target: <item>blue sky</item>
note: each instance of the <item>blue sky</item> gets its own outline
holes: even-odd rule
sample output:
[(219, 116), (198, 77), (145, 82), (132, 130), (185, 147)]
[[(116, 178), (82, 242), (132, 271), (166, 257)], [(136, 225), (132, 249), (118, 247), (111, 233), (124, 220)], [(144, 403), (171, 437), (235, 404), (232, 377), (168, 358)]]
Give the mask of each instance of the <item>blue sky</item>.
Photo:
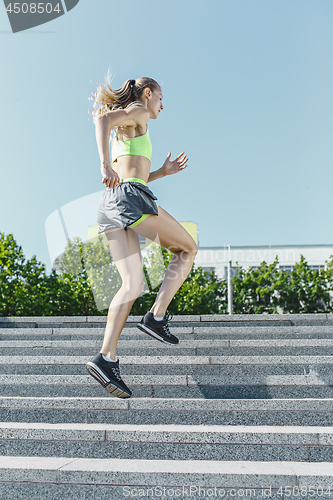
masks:
[[(93, 123), (88, 112), (92, 102), (87, 99), (110, 69), (114, 76), (113, 86), (119, 88), (127, 78), (151, 76), (161, 84), (165, 108), (158, 118), (148, 122), (153, 145), (152, 170), (159, 168), (170, 150), (173, 158), (184, 149), (189, 157), (189, 167), (182, 172), (148, 184), (158, 198), (158, 203), (178, 220), (198, 222), (199, 246), (305, 244), (331, 244), (333, 203), (332, 189), (333, 83), (332, 51), (333, 47), (333, 2), (329, 0), (213, 0), (201, 1), (177, 0), (146, 2), (127, 0), (125, 10), (114, 0), (82, 1), (65, 15), (44, 25), (12, 35), (4, 6), (0, 6), (1, 104), (0, 134), (1, 139), (0, 232), (13, 234), (28, 259), (34, 254), (50, 269), (51, 265), (46, 239), (45, 222), (54, 211), (79, 199), (88, 199), (85, 211), (76, 210), (71, 220), (73, 235), (83, 220), (93, 225), (99, 194), (103, 189)], [(54, 229), (54, 242), (59, 237)]]

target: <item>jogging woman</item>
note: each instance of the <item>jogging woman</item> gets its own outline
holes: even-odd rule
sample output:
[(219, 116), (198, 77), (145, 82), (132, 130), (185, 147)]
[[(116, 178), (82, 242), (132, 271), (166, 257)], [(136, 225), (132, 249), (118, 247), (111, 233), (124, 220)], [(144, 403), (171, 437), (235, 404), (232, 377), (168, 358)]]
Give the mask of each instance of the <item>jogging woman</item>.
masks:
[[(94, 106), (99, 108), (94, 114), (97, 144), (101, 163), (102, 181), (106, 187), (98, 207), (97, 221), (99, 225), (98, 233), (105, 232), (113, 258), (122, 279), (122, 285), (111, 302), (108, 313), (104, 339), (100, 353), (86, 365), (88, 371), (111, 395), (126, 399), (133, 394), (121, 379), (116, 352), (117, 342), (131, 310), (133, 303), (144, 289), (139, 234), (170, 250), (173, 254), (154, 304), (137, 325), (143, 331), (157, 339), (168, 344), (178, 344), (178, 339), (169, 332), (168, 321), (171, 317), (167, 307), (191, 270), (198, 249), (194, 240), (182, 226), (172, 216), (156, 203), (156, 197), (147, 186), (148, 182), (185, 170), (188, 160), (184, 152), (171, 162), (169, 153), (162, 167), (154, 172), (150, 172), (152, 147), (149, 136), (148, 125), (149, 119), (156, 119), (163, 108), (161, 87), (154, 79), (144, 77), (136, 80), (127, 80), (119, 90), (113, 90), (107, 81), (106, 86), (99, 85), (97, 92), (93, 94)], [(112, 166), (109, 154), (109, 141), (112, 128), (116, 131), (111, 144), (112, 156)]]

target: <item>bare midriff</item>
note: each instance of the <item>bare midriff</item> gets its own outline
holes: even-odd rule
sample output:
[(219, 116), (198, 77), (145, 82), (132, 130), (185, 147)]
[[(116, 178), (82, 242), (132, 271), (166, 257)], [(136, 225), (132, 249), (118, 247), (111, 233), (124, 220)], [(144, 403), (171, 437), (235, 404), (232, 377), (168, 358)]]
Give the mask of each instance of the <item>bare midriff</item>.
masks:
[(125, 156), (121, 156), (112, 164), (112, 168), (116, 171), (121, 179), (134, 178), (138, 178), (143, 180), (147, 183), (149, 178), (151, 161), (146, 158), (142, 156), (129, 155)]

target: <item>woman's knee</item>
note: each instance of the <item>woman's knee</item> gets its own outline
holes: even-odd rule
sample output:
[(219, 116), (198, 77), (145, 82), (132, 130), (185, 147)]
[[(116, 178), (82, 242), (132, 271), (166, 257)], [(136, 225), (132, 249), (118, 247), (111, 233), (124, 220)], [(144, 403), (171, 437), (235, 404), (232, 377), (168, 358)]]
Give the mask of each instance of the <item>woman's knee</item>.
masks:
[(171, 246), (170, 246), (169, 250), (173, 253), (185, 252), (189, 254), (190, 254), (194, 259), (198, 252), (198, 247), (196, 243), (192, 237), (191, 237), (177, 245)]
[(127, 280), (122, 282), (122, 289), (131, 296), (131, 298), (137, 297), (141, 294), (145, 287), (145, 282), (144, 284), (143, 279), (139, 280)]
[(191, 249), (190, 250), (192, 254), (197, 255), (198, 251), (198, 246), (196, 242), (192, 239), (193, 240), (191, 245)]
[(190, 259), (193, 261), (194, 261), (196, 256), (198, 252), (198, 247), (194, 240), (193, 239), (193, 243), (190, 244), (186, 250), (187, 254), (188, 254)]
[(198, 251), (198, 247), (196, 243), (194, 241), (194, 244), (191, 244), (187, 249), (185, 252), (186, 252), (186, 255), (189, 261), (194, 262)]

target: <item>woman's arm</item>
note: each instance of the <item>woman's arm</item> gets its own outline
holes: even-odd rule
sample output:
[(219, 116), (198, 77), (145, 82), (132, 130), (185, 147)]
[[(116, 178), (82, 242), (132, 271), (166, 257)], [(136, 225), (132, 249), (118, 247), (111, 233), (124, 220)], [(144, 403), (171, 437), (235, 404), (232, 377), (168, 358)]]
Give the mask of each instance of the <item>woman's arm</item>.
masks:
[(143, 124), (146, 117), (146, 124), (148, 120), (149, 111), (142, 107), (133, 106), (127, 110), (114, 110), (94, 117), (95, 131), (96, 138), (101, 164), (101, 173), (103, 178), (102, 182), (105, 183), (106, 187), (115, 188), (116, 184), (120, 184), (120, 179), (117, 173), (112, 169), (111, 165), (109, 147), (109, 141), (111, 129), (116, 126), (120, 126), (135, 127), (139, 124)]
[(183, 170), (187, 167), (186, 162), (187, 164), (188, 159), (184, 152), (177, 156), (176, 160), (170, 161), (171, 153), (170, 151), (162, 167), (156, 171), (150, 173), (149, 177), (147, 182), (150, 182), (159, 178), (176, 173)]
[(108, 118), (108, 113), (94, 118), (95, 128), (95, 132), (99, 155), (101, 164), (100, 168), (102, 177), (102, 183), (104, 183), (106, 187), (114, 189), (118, 183), (120, 185), (120, 179), (118, 174), (112, 169), (111, 164), (109, 148), (109, 139), (112, 127), (112, 121)]
[(109, 119), (108, 113), (101, 115), (97, 116), (99, 117), (94, 117), (95, 131), (96, 140), (99, 154), (100, 158), (101, 164), (106, 164), (111, 167), (110, 157), (109, 150), (109, 140), (112, 127), (112, 120)]
[(150, 172), (149, 177), (147, 181), (148, 184), (150, 182), (156, 180), (159, 178), (164, 177), (163, 171), (161, 166), (161, 168), (153, 172)]
[(112, 127), (135, 127), (138, 125), (145, 126), (149, 118), (149, 112), (146, 108), (139, 106), (134, 106), (125, 110), (122, 109), (110, 111), (101, 115), (94, 116), (94, 119), (96, 138), (99, 154), (101, 162), (110, 162), (109, 147), (109, 139)]

